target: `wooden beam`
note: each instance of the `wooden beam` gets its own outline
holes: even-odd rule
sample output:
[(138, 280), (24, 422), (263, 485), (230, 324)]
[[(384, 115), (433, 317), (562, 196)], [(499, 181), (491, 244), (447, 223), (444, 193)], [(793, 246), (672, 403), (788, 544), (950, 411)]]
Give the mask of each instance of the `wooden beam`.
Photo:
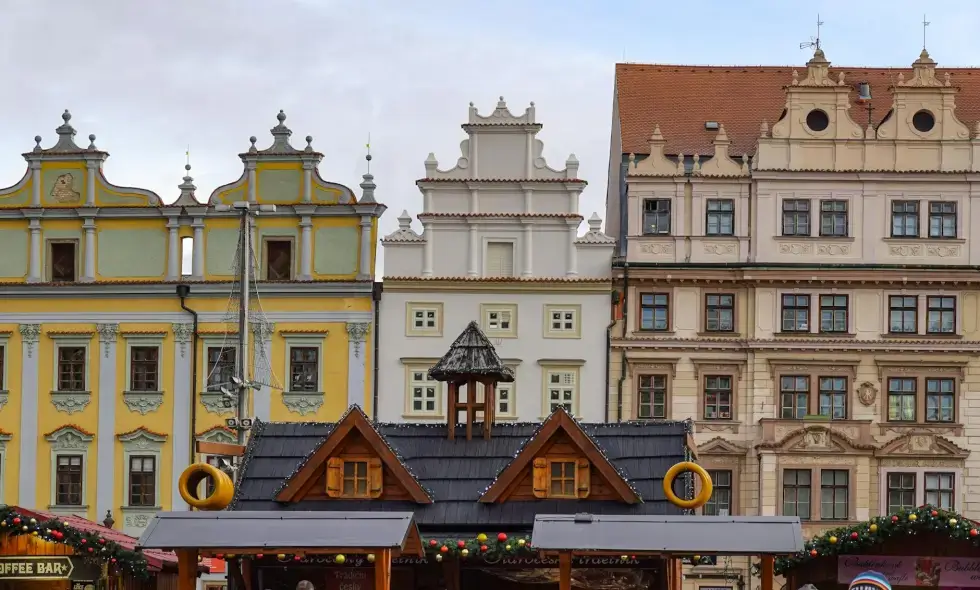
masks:
[(458, 559), (447, 559), (443, 561), (443, 576), (446, 588), (446, 590), (460, 590), (461, 583), (460, 576), (460, 565)]
[(228, 456), (235, 457), (244, 456), (245, 446), (236, 444), (202, 441), (196, 441), (196, 452), (202, 454)]
[(760, 570), (761, 578), (761, 590), (773, 590), (774, 574), (774, 557), (771, 555), (765, 555), (761, 557), (761, 566)]
[(386, 548), (381, 550), (375, 557), (375, 590), (390, 590), (391, 578), (391, 570), (392, 554), (391, 549)]
[(198, 555), (197, 550), (192, 549), (177, 550), (178, 565), (177, 590), (196, 590), (196, 586), (198, 574)]
[(571, 590), (572, 554), (569, 552), (563, 552), (559, 554), (559, 590)]

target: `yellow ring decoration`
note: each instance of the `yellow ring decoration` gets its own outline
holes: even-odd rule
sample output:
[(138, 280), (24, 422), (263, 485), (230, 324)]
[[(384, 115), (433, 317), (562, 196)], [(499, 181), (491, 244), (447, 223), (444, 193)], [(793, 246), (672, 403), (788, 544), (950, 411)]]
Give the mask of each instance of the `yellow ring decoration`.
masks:
[[(673, 504), (683, 509), (693, 509), (701, 507), (708, 502), (713, 492), (713, 484), (709, 475), (702, 467), (692, 462), (681, 462), (674, 465), (666, 472), (663, 482), (663, 487), (666, 499)], [(691, 472), (697, 475), (701, 480), (701, 489), (697, 496), (690, 500), (681, 499), (675, 494), (672, 488), (673, 483), (677, 476), (685, 472)]]
[[(207, 463), (196, 463), (191, 465), (181, 473), (178, 483), (178, 490), (182, 499), (190, 506), (199, 510), (222, 510), (231, 503), (234, 493), (234, 484), (229, 476), (223, 471)], [(198, 498), (197, 493), (198, 486), (207, 478), (211, 478), (214, 485), (214, 490), (212, 494), (203, 498)]]

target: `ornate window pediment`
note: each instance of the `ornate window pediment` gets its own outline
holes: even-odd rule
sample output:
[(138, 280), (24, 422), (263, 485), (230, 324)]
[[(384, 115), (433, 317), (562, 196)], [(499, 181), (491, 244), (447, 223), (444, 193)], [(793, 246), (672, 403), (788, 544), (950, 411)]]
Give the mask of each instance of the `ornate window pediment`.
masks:
[(835, 454), (870, 454), (876, 450), (874, 446), (857, 442), (830, 427), (822, 426), (808, 426), (787, 434), (781, 440), (759, 444), (756, 448), (772, 450), (778, 453)]
[(875, 454), (879, 458), (887, 457), (908, 458), (914, 457), (919, 458), (964, 459), (970, 455), (970, 450), (962, 448), (946, 438), (932, 433), (914, 432), (896, 438), (883, 445)]

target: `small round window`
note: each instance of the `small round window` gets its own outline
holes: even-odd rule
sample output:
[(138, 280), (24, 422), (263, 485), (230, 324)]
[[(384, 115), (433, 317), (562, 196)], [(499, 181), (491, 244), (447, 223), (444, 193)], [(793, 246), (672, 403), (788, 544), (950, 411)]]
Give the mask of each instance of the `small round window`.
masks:
[(926, 110), (920, 110), (913, 115), (912, 120), (913, 127), (918, 131), (924, 133), (931, 131), (935, 125), (935, 119), (932, 113)]
[(816, 132), (821, 132), (827, 129), (829, 125), (829, 117), (825, 111), (818, 109), (814, 109), (809, 112), (806, 117), (806, 124), (809, 129)]

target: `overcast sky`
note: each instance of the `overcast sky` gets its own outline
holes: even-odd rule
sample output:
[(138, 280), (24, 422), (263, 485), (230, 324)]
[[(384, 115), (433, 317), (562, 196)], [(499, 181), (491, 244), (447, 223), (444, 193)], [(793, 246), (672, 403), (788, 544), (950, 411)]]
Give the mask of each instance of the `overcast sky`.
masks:
[(980, 48), (974, 40), (980, 27), (978, 0), (917, 2), (894, 1), (703, 0), (699, 3), (646, 0), (495, 0), (85, 0), (0, 0), (0, 73), (0, 187), (18, 182), (26, 168), (19, 154), (31, 149), (36, 134), (50, 147), (63, 110), (70, 108), (81, 144), (94, 132), (97, 146), (112, 153), (104, 170), (111, 183), (152, 189), (168, 201), (176, 198), (188, 143), (199, 199), (240, 175), (242, 165), (236, 154), (247, 149), (249, 135), (259, 136), (259, 148), (267, 147), (278, 109), (284, 109), (297, 146), (308, 133), (325, 156), (319, 171), (324, 178), (356, 188), (365, 169), (364, 146), (370, 132), (378, 198), (390, 207), (382, 221), (382, 234), (392, 231), (403, 208), (416, 214), (422, 201), (413, 181), (423, 175), (425, 155), (434, 151), (443, 168), (455, 163), (468, 103), (473, 100), (483, 114), (492, 110), (499, 94), (518, 112), (535, 100), (548, 162), (559, 169), (573, 151), (581, 161), (580, 176), (591, 182), (582, 199), (583, 214), (603, 213), (615, 62), (623, 61), (692, 64), (803, 64), (811, 54), (798, 46), (814, 34), (818, 11), (824, 23), (821, 42), (831, 62), (850, 65), (908, 66), (921, 50), (923, 5), (928, 13), (928, 49), (940, 65), (980, 65)]

